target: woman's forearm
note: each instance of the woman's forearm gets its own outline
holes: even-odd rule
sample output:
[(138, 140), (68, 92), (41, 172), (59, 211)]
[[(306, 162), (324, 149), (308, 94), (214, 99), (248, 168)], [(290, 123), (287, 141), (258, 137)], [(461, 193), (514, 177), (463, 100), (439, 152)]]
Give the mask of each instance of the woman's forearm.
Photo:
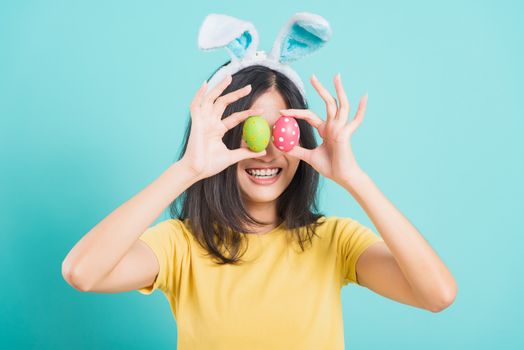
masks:
[(456, 292), (457, 287), (454, 278), (443, 262), (429, 244), (415, 227), (410, 222), (385, 196), (378, 188), (369, 176), (363, 172), (359, 172), (350, 180), (344, 186), (357, 201), (368, 215), (394, 256), (417, 297), (428, 305), (438, 304), (442, 300), (449, 300)]
[(189, 187), (198, 180), (182, 160), (173, 164), (151, 183), (141, 191), (118, 207), (95, 226), (78, 241), (65, 258), (62, 264), (62, 274), (78, 288), (87, 290), (103, 278), (113, 269), (143, 232), (148, 228), (166, 207)]

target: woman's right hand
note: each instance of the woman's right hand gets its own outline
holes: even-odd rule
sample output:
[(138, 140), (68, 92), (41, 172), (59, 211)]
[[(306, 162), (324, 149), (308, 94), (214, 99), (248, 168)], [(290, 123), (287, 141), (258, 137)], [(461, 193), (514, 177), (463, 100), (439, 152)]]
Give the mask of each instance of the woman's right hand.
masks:
[(221, 120), (225, 108), (231, 103), (251, 93), (251, 84), (220, 97), (222, 93), (232, 81), (232, 77), (228, 76), (205, 96), (207, 81), (202, 85), (197, 92), (190, 106), (191, 118), (191, 130), (186, 150), (181, 160), (199, 180), (216, 174), (233, 164), (244, 159), (265, 156), (266, 150), (255, 152), (243, 147), (233, 150), (228, 149), (222, 140), (225, 133), (252, 115), (263, 113), (261, 109), (251, 109), (234, 113)]

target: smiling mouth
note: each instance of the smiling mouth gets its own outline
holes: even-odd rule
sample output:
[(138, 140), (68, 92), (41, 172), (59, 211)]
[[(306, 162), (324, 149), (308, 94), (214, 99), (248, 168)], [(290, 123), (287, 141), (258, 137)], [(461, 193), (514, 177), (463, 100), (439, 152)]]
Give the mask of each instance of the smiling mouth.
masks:
[(283, 168), (279, 168), (275, 167), (277, 168), (259, 169), (255, 168), (251, 168), (245, 169), (246, 173), (251, 176), (255, 178), (262, 179), (267, 179), (272, 178), (277, 176), (281, 173), (282, 169)]

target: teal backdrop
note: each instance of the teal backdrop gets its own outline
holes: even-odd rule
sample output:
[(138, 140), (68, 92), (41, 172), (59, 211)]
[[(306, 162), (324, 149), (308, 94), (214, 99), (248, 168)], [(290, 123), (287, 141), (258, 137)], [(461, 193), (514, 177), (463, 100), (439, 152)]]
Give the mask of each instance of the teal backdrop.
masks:
[[(353, 117), (360, 96), (369, 92), (367, 115), (351, 141), (357, 160), (384, 193), (421, 232), (454, 274), (460, 288), (453, 306), (436, 314), (389, 300), (361, 287), (349, 286), (342, 289), (346, 347), (353, 349), (524, 349), (523, 255), (524, 103), (523, 3), (518, 1), (295, 1), (224, 1), (220, 2), (130, 1), (43, 1), (15, 0), (0, 3), (0, 267), (1, 271), (0, 348), (7, 349), (175, 349), (178, 330), (167, 301), (161, 292), (146, 296), (134, 291), (117, 294), (80, 293), (63, 281), (60, 263), (74, 244), (99, 221), (161, 174), (176, 159), (187, 119), (189, 103), (201, 82), (228, 58), (226, 51), (201, 52), (197, 47), (197, 32), (206, 14), (214, 11), (252, 21), (259, 31), (262, 49), (268, 50), (281, 26), (297, 11), (317, 12), (332, 23), (333, 38), (323, 49), (293, 65), (306, 82), (310, 108), (324, 117), (325, 106), (307, 79), (313, 72), (334, 93), (332, 78), (339, 71), (349, 95)], [(363, 210), (349, 194), (330, 180), (323, 179), (320, 195), (321, 208), (326, 214), (353, 217), (376, 230)], [(156, 221), (169, 218), (165, 212)]]

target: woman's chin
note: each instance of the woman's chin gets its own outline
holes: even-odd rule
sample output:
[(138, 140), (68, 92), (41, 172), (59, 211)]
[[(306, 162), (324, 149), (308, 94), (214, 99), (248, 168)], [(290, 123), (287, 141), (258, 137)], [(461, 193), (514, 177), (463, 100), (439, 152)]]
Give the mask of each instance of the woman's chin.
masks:
[(280, 194), (274, 193), (274, 191), (266, 191), (263, 189), (260, 190), (255, 192), (253, 191), (246, 191), (248, 192), (243, 191), (243, 199), (251, 203), (263, 203), (272, 202), (276, 200)]

